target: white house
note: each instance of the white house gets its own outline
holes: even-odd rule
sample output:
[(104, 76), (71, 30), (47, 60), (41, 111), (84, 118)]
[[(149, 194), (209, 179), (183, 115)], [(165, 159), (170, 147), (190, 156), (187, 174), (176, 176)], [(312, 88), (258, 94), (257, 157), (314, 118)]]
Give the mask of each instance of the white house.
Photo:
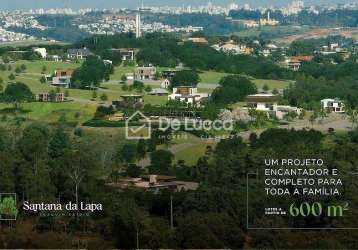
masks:
[(301, 115), (302, 109), (295, 107), (290, 106), (278, 105), (279, 99), (281, 98), (277, 95), (269, 94), (256, 94), (254, 95), (249, 95), (246, 99), (248, 108), (252, 108), (259, 111), (267, 112), (267, 113), (277, 117), (279, 119), (283, 119), (287, 113), (296, 113), (297, 115)]
[(321, 100), (321, 106), (322, 110), (331, 111), (331, 112), (340, 113), (344, 113), (345, 111), (345, 105), (340, 99), (336, 98), (334, 99), (325, 99)]
[(255, 110), (262, 111), (277, 111), (278, 101), (279, 101), (279, 97), (278, 95), (268, 94), (257, 94), (253, 95), (250, 95), (246, 97), (247, 104), (249, 108), (254, 108)]
[(43, 59), (47, 58), (47, 52), (46, 48), (33, 48), (33, 51), (38, 53), (39, 54), (40, 54)]
[(184, 86), (173, 87), (173, 92), (172, 94), (168, 96), (168, 100), (177, 100), (184, 103), (192, 105), (200, 105), (204, 98), (208, 98), (210, 95), (207, 93), (199, 93), (196, 87)]

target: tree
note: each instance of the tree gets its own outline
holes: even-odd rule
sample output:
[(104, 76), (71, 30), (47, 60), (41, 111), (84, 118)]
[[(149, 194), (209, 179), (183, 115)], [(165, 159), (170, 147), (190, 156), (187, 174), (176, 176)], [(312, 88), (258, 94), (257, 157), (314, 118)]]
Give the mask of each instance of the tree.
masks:
[(98, 96), (97, 91), (93, 91), (92, 94), (92, 99), (96, 99)]
[(40, 83), (45, 84), (46, 82), (47, 81), (45, 76), (42, 76), (40, 79)]
[(177, 72), (173, 78), (171, 86), (173, 87), (180, 86), (191, 86), (196, 87), (200, 80), (199, 74), (195, 71), (183, 70), (185, 71), (181, 71)]
[(15, 80), (16, 77), (15, 76), (12, 72), (8, 77), (10, 81), (11, 79), (11, 81)]
[(52, 158), (57, 158), (65, 155), (66, 150), (70, 150), (70, 141), (68, 135), (64, 132), (62, 127), (58, 127), (55, 131), (55, 132), (50, 142), (49, 143), (49, 156)]
[(134, 164), (130, 164), (127, 166), (126, 173), (129, 177), (135, 178), (140, 176), (141, 172), (142, 172), (140, 167)]
[(145, 92), (149, 93), (150, 92), (152, 91), (152, 87), (150, 85), (146, 85), (145, 88)]
[(170, 151), (162, 150), (158, 150), (153, 152), (152, 151), (150, 158), (151, 162), (151, 166), (150, 170), (151, 174), (163, 174), (167, 173), (172, 164), (172, 162), (174, 159), (174, 155)]
[(23, 63), (20, 67), (21, 71), (25, 71), (27, 68), (28, 67), (24, 64)]
[(212, 98), (213, 102), (217, 104), (226, 104), (235, 103), (240, 101), (244, 101), (245, 97), (248, 95), (257, 93), (257, 89), (254, 83), (249, 80), (248, 78), (240, 76), (234, 75), (230, 75), (225, 77), (220, 80), (220, 86), (213, 91)]
[(125, 144), (120, 151), (120, 156), (122, 160), (123, 161), (127, 163), (133, 163), (135, 160), (137, 156), (137, 152), (136, 145), (132, 144)]
[(122, 75), (121, 77), (121, 81), (124, 82), (128, 81), (127, 80), (127, 79), (126, 75)]
[(264, 92), (265, 91), (268, 91), (270, 89), (268, 85), (266, 83), (263, 87)]
[(75, 70), (72, 76), (72, 80), (73, 84), (72, 87), (79, 88), (98, 87), (103, 80), (108, 80), (111, 73), (113, 73), (113, 66), (110, 64), (105, 64), (102, 60), (95, 56), (89, 56), (84, 63), (80, 67)]
[(146, 149), (147, 149), (145, 140), (144, 139), (140, 139), (137, 144), (137, 154), (139, 159), (143, 159), (146, 155)]
[(22, 102), (30, 101), (33, 100), (34, 95), (31, 91), (28, 86), (23, 83), (19, 82), (15, 83), (8, 84), (4, 92), (4, 97), (7, 102), (12, 103), (13, 103), (16, 109), (17, 109)]
[(100, 96), (101, 101), (105, 102), (106, 101), (108, 100), (108, 96), (104, 93)]

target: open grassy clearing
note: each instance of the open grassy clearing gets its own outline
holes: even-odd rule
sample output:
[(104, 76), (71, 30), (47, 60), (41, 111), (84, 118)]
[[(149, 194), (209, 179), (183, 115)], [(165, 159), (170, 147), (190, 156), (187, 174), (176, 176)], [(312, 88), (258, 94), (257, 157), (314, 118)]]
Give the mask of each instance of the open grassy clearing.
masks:
[(116, 80), (121, 81), (121, 77), (127, 73), (133, 73), (135, 68), (134, 66), (117, 66), (119, 67), (115, 67), (114, 74), (110, 76), (112, 77), (109, 79), (114, 80)]
[(275, 80), (259, 79), (255, 79), (252, 81), (256, 84), (257, 88), (261, 89), (266, 85), (268, 86), (270, 90), (277, 89), (285, 89), (289, 87), (289, 81), (279, 80)]
[(56, 42), (52, 41), (34, 40), (29, 40), (25, 41), (20, 41), (6, 42), (2, 42), (0, 45), (0, 47), (20, 47), (34, 45), (38, 46), (43, 45), (66, 45), (69, 43), (54, 41)]
[(41, 60), (35, 61), (27, 61), (22, 60), (18, 61), (14, 64), (12, 64), (13, 69), (23, 64), (26, 65), (27, 69), (26, 68), (25, 73), (41, 74), (44, 66), (46, 67), (46, 74), (53, 74), (55, 70), (60, 70), (73, 69), (77, 68), (81, 66), (81, 63), (67, 62), (57, 62)]
[(203, 83), (207, 83), (218, 84), (221, 79), (222, 78), (230, 74), (226, 73), (225, 73), (210, 71), (205, 71), (199, 74), (201, 81), (199, 82)]
[[(84, 104), (79, 103), (75, 102), (53, 103), (45, 103), (34, 102), (30, 103), (24, 103), (21, 107), (23, 111), (18, 114), (20, 116), (30, 120), (50, 123), (58, 121), (60, 117), (64, 116), (68, 122), (77, 122), (82, 123), (92, 118), (94, 113), (96, 109), (96, 105)], [(10, 109), (14, 106), (6, 104), (0, 104), (0, 115), (7, 115), (10, 117), (14, 115), (11, 112), (7, 113), (5, 109)]]

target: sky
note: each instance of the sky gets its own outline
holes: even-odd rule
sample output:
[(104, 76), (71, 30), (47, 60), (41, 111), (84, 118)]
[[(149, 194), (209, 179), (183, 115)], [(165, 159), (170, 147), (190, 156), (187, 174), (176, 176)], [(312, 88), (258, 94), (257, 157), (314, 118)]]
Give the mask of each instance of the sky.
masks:
[[(23, 9), (51, 8), (69, 6), (74, 9), (83, 8), (97, 8), (101, 9), (108, 8), (135, 8), (139, 6), (141, 2), (141, 0), (68, 0), (0, 0), (0, 9), (6, 10)], [(264, 6), (268, 7), (273, 6), (283, 6), (288, 4), (292, 0), (212, 0), (213, 3), (219, 5), (225, 5), (234, 2), (242, 5), (247, 3), (254, 7), (260, 6)], [(144, 4), (152, 6), (165, 5), (181, 6), (182, 5), (201, 5), (206, 4), (209, 0), (144, 0)], [(317, 4), (342, 3), (346, 3), (354, 0), (305, 0), (305, 4)]]

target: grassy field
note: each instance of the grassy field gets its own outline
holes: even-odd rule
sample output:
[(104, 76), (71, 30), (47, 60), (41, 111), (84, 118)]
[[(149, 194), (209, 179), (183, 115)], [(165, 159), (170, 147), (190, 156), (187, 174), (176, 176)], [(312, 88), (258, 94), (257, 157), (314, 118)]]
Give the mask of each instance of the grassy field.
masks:
[[(19, 113), (20, 116), (25, 118), (29, 120), (40, 121), (44, 121), (50, 123), (58, 121), (60, 117), (64, 116), (68, 122), (77, 122), (82, 123), (92, 118), (94, 113), (96, 109), (96, 105), (84, 104), (79, 103), (75, 102), (55, 103), (46, 103), (34, 102), (32, 103), (25, 103), (21, 105), (23, 112)], [(0, 104), (0, 115), (7, 115), (12, 116), (12, 113), (7, 113), (5, 109), (13, 107), (10, 105), (4, 104)]]
[(289, 81), (277, 80), (273, 80), (259, 79), (255, 79), (252, 81), (256, 84), (257, 88), (261, 89), (266, 85), (268, 86), (270, 90), (277, 89), (284, 89), (288, 88), (289, 84)]
[(59, 42), (46, 41), (38, 40), (29, 40), (27, 41), (20, 41), (8, 42), (4, 42), (0, 43), (0, 47), (18, 47), (34, 45), (38, 46), (43, 45), (66, 45), (69, 43)]
[(234, 35), (236, 35), (240, 37), (259, 37), (261, 33), (269, 34), (273, 37), (280, 37), (293, 34), (297, 34), (305, 32), (309, 30), (309, 28), (308, 27), (288, 26), (262, 26), (264, 27), (254, 28), (250, 28), (239, 32), (235, 32)]
[(199, 82), (203, 83), (207, 83), (218, 84), (221, 79), (222, 78), (228, 75), (227, 73), (223, 73), (211, 71), (205, 71), (199, 74), (201, 81)]
[(120, 66), (115, 68), (114, 73), (115, 74), (111, 75), (111, 80), (116, 80), (121, 81), (121, 77), (127, 73), (133, 73), (135, 68), (136, 67), (128, 66)]
[[(289, 81), (277, 80), (256, 79), (252, 79), (252, 80), (260, 90), (263, 86), (267, 85), (270, 89), (270, 90), (277, 89), (284, 89), (288, 87), (289, 85)], [(218, 84), (222, 78), (230, 74), (226, 73), (224, 73), (209, 71), (205, 71), (205, 72), (200, 73), (201, 83)]]
[[(110, 104), (114, 100), (118, 100), (122, 94), (133, 94), (137, 92), (133, 91), (122, 91), (122, 85), (118, 83), (104, 83), (97, 91), (97, 98), (93, 100), (93, 91), (89, 90), (73, 89), (68, 89), (70, 102), (60, 103), (30, 103), (24, 104), (23, 109), (30, 111), (20, 115), (32, 120), (38, 120), (50, 122), (56, 121), (62, 114), (66, 114), (66, 118), (71, 122), (74, 118), (75, 114), (79, 112), (80, 116), (79, 121), (83, 122), (92, 118), (97, 106), (103, 102), (100, 100), (101, 95), (106, 94), (108, 98), (107, 104)], [(56, 88), (47, 83), (43, 84), (39, 82), (42, 75), (42, 70), (45, 65), (46, 69), (46, 74), (51, 74), (57, 69), (74, 69), (80, 66), (80, 63), (55, 62), (41, 61), (18, 61), (12, 65), (12, 70), (0, 71), (0, 76), (3, 80), (2, 88), (5, 88), (10, 82), (22, 82), (29, 86), (32, 92), (35, 94), (46, 92), (57, 89)], [(165, 104), (167, 100), (166, 96), (162, 97), (143, 94), (145, 95), (144, 100), (146, 104), (159, 105)], [(111, 78), (116, 78), (120, 79), (124, 72), (129, 72), (134, 68), (126, 67), (121, 67), (116, 69), (116, 74)], [(14, 73), (15, 68), (23, 64), (26, 65), (26, 69), (23, 73), (17, 74)], [(8, 78), (10, 74), (16, 75), (16, 79), (12, 81)], [(5, 104), (1, 104), (0, 109), (9, 108), (12, 107)], [(66, 89), (60, 89), (64, 93)]]
[(27, 61), (19, 60), (21, 61), (17, 61), (13, 66), (12, 64), (13, 68), (15, 68), (23, 64), (26, 65), (27, 69), (25, 73), (37, 74), (41, 74), (44, 66), (46, 67), (46, 74), (53, 74), (55, 70), (59, 70), (74, 69), (80, 67), (81, 65), (80, 63), (66, 62), (56, 62), (40, 60), (38, 61)]

